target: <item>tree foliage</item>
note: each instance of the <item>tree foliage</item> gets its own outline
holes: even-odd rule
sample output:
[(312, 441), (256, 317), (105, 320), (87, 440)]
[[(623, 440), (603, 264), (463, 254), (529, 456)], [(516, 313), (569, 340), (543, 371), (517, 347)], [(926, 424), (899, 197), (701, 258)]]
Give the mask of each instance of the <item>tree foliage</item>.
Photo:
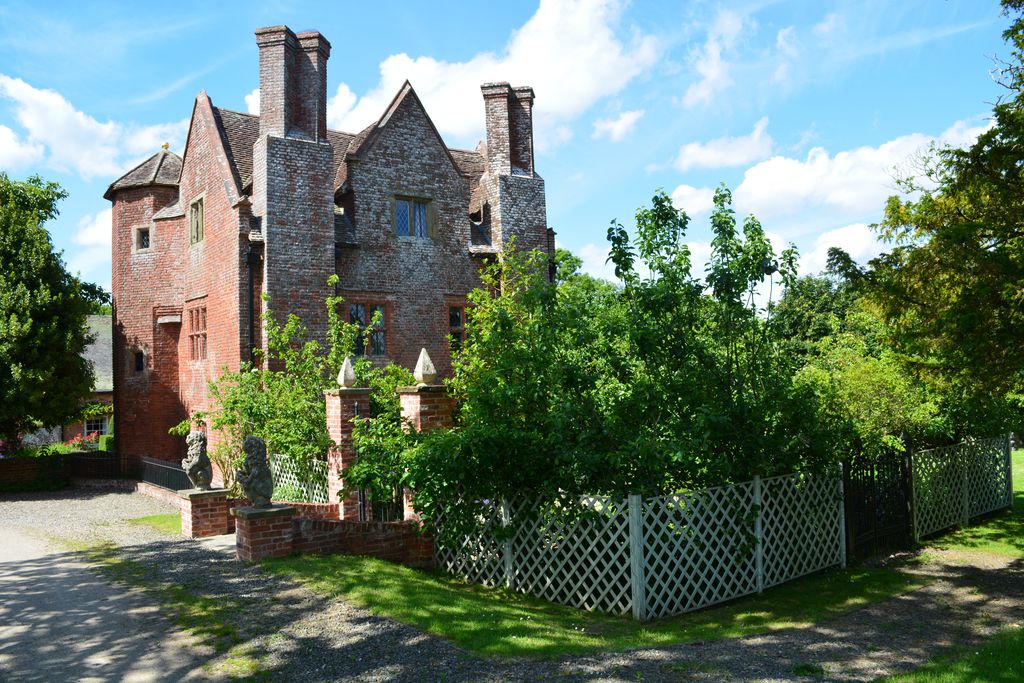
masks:
[(892, 197), (887, 202), (883, 221), (876, 228), (892, 248), (860, 272), (842, 253), (833, 253), (832, 260), (858, 278), (881, 308), (899, 351), (925, 371), (940, 374), (948, 381), (972, 386), (975, 392), (992, 396), (1021, 388), (1024, 377), (1024, 345), (1019, 343), (1019, 331), (1024, 325), (1024, 113), (1024, 24), (1020, 16), (1022, 0), (1003, 0), (1004, 13), (1014, 17), (1003, 37), (1010, 43), (1012, 58), (999, 66), (996, 74), (1008, 95), (994, 106), (992, 126), (968, 149), (934, 148), (922, 161), (918, 174), (900, 180), (905, 197)]
[(20, 435), (37, 424), (50, 425), (61, 424), (76, 416), (82, 402), (91, 394), (93, 383), (92, 368), (82, 355), (89, 340), (86, 316), (90, 311), (90, 301), (102, 290), (69, 274), (53, 245), (44, 224), (58, 215), (57, 203), (68, 195), (56, 184), (33, 177), (23, 182), (14, 181), (0, 172), (0, 439), (16, 447)]
[(508, 251), (483, 274), (484, 288), (473, 293), (469, 344), (455, 361), (450, 388), (459, 403), (455, 430), (432, 433), (405, 454), (408, 479), (427, 518), (444, 509), (449, 527), (473, 521), (474, 502), (523, 495), (553, 498), (567, 494), (650, 494), (737, 481), (754, 475), (825, 467), (816, 439), (811, 396), (792, 381), (794, 369), (759, 298), (760, 290), (793, 278), (797, 256), (792, 248), (776, 256), (760, 224), (751, 216), (737, 227), (728, 189), (716, 192), (711, 263), (703, 277), (694, 273), (685, 239), (690, 219), (662, 191), (637, 212), (635, 238), (615, 221), (608, 230), (612, 260), (620, 287), (578, 273), (579, 261), (556, 256), (556, 281), (548, 282), (543, 255)]

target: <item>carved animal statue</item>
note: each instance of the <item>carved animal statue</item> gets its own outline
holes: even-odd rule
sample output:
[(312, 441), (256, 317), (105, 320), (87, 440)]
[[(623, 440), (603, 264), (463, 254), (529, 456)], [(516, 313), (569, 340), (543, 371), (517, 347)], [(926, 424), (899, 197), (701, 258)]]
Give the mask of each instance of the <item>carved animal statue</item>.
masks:
[(261, 438), (254, 436), (247, 436), (243, 444), (243, 449), (245, 456), (242, 467), (236, 471), (236, 481), (240, 485), (249, 501), (251, 506), (256, 508), (269, 507), (273, 492), (273, 480), (267, 457), (266, 445)]
[(181, 461), (182, 468), (185, 472), (196, 489), (203, 490), (210, 490), (213, 472), (211, 462), (207, 454), (207, 439), (205, 434), (201, 432), (191, 432), (186, 439), (187, 449), (187, 457)]

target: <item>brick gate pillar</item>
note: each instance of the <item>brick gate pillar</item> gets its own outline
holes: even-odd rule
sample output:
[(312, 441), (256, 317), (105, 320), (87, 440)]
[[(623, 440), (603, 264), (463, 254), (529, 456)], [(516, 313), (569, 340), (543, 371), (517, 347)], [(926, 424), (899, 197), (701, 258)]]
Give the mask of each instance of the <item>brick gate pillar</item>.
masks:
[(346, 358), (338, 378), (340, 389), (325, 391), (327, 424), (330, 437), (336, 445), (328, 455), (328, 497), (330, 502), (340, 502), (340, 518), (346, 520), (358, 520), (358, 493), (352, 492), (343, 499), (338, 498), (343, 488), (342, 472), (357, 459), (352, 441), (353, 419), (360, 416), (369, 416), (369, 388), (355, 387), (355, 378), (350, 361)]
[[(439, 428), (450, 428), (452, 424), (453, 403), (448, 393), (447, 387), (439, 383), (436, 370), (425, 349), (421, 349), (414, 375), (418, 385), (398, 388), (402, 416), (418, 431), (427, 431)], [(412, 506), (412, 492), (407, 489), (404, 493), (404, 516), (406, 520), (419, 519)]]

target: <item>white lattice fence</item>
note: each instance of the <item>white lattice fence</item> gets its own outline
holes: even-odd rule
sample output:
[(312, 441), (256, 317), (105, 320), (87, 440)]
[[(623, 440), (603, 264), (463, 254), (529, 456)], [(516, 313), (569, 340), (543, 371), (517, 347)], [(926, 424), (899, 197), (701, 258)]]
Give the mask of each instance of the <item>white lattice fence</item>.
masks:
[(754, 482), (737, 485), (646, 499), (643, 503), (643, 566), (645, 574), (646, 618), (656, 618), (689, 611), (758, 591), (754, 518), (756, 514)]
[(966, 451), (968, 508), (970, 517), (979, 516), (1009, 506), (1012, 501), (1011, 462), (1010, 437), (999, 437), (971, 442), (964, 445)]
[(920, 538), (957, 525), (966, 525), (970, 518), (1009, 506), (1012, 501), (1012, 480), (1010, 454), (1010, 436), (966, 441), (959, 444), (917, 452), (912, 455), (913, 522), (915, 538)]
[[(630, 495), (625, 501), (592, 496), (541, 505), (527, 503), (483, 505), (475, 532), (437, 548), (437, 564), (443, 569), (485, 585), (501, 585), (562, 604), (649, 619), (683, 613), (745, 595), (810, 572), (845, 563), (840, 476), (813, 478), (792, 475), (648, 499)], [(511, 524), (508, 540), (496, 540), (494, 530)]]
[(327, 463), (323, 461), (314, 461), (306, 472), (286, 456), (274, 455), (269, 460), (275, 490), (274, 495), (274, 500), (285, 500), (294, 502), (325, 503), (330, 502), (328, 498), (327, 477)]
[(766, 478), (762, 483), (762, 508), (764, 587), (770, 587), (825, 568), (846, 563), (841, 478), (815, 478), (798, 475)]

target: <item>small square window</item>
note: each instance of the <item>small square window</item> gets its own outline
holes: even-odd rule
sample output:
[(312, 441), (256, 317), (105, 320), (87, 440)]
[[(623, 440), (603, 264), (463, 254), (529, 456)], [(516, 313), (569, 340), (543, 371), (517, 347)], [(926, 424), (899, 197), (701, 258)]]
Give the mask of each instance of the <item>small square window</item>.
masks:
[(134, 351), (134, 373), (142, 373), (145, 369), (145, 357), (143, 351)]
[(145, 250), (150, 248), (150, 228), (138, 228), (136, 232), (136, 250)]
[(106, 415), (93, 418), (88, 418), (85, 423), (85, 432), (87, 436), (92, 434), (105, 435), (108, 433), (108, 420)]

